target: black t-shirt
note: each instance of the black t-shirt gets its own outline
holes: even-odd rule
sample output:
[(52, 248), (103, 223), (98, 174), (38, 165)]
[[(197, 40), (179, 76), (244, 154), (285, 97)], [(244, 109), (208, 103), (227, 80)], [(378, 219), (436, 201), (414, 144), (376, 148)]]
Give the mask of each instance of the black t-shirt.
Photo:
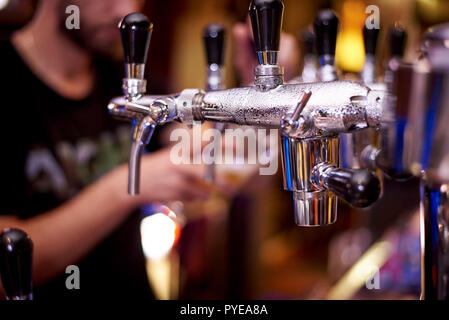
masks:
[[(130, 146), (130, 126), (113, 119), (107, 112), (107, 103), (113, 97), (120, 94), (121, 75), (118, 66), (99, 60), (95, 62), (97, 74), (96, 84), (90, 95), (84, 99), (75, 101), (64, 98), (51, 89), (33, 74), (12, 46), (10, 41), (0, 43), (0, 67), (2, 80), (1, 91), (1, 106), (0, 141), (2, 149), (1, 163), (2, 177), (0, 185), (2, 198), (0, 209), (0, 214), (13, 214), (25, 219), (55, 208), (75, 195), (84, 187), (94, 181), (117, 165), (126, 162)], [(106, 239), (83, 260), (75, 263), (80, 269), (80, 290), (68, 290), (64, 284), (68, 275), (64, 273), (48, 283), (35, 287), (34, 293), (35, 299), (41, 300), (45, 299), (78, 298), (82, 299), (152, 297), (148, 284), (140, 241), (140, 214), (136, 213), (131, 215), (117, 230)]]

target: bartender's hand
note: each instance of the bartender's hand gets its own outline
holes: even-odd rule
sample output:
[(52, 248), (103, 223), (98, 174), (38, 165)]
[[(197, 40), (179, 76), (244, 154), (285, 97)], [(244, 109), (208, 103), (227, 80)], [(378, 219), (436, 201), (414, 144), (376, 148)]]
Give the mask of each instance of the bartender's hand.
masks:
[[(20, 219), (13, 215), (0, 215), (0, 230), (7, 227), (13, 227), (23, 230), (28, 233), (33, 240), (34, 245), (33, 270), (34, 284), (41, 284), (58, 275), (62, 274), (67, 266), (76, 263), (96, 246), (123, 222), (133, 210), (149, 202), (163, 202), (171, 200), (191, 200), (195, 198), (207, 197), (209, 193), (207, 185), (202, 182), (205, 170), (203, 166), (197, 165), (174, 165), (170, 160), (170, 149), (166, 149), (141, 157), (141, 180), (140, 195), (136, 196), (127, 195), (128, 164), (121, 165), (99, 179), (62, 205), (28, 219)], [(0, 297), (3, 290), (0, 285)]]
[[(254, 80), (254, 69), (257, 65), (257, 57), (254, 50), (252, 30), (248, 19), (248, 23), (238, 23), (234, 25), (232, 32), (234, 44), (234, 62), (241, 84), (247, 86), (252, 85)], [(297, 42), (294, 36), (282, 31), (280, 43), (280, 51), (279, 64), (284, 67), (284, 77), (286, 82), (299, 75), (299, 71), (300, 50)]]
[(143, 156), (141, 162), (140, 195), (137, 196), (138, 205), (154, 201), (191, 200), (208, 198), (211, 188), (204, 180), (205, 173), (205, 169), (204, 165), (190, 164), (182, 164), (178, 165), (173, 163), (170, 158), (170, 147), (165, 149)]

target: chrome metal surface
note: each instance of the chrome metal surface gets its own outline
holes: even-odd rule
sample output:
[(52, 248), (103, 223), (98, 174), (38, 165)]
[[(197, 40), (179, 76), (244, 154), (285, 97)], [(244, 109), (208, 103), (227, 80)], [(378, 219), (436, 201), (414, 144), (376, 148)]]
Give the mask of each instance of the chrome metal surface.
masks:
[(122, 90), (124, 95), (130, 97), (128, 98), (133, 99), (145, 93), (146, 91), (146, 87), (147, 83), (146, 80), (142, 79), (128, 78), (124, 78), (122, 81)]
[(125, 77), (122, 83), (122, 88), (124, 95), (132, 99), (140, 95), (143, 95), (146, 91), (146, 87), (147, 83), (144, 77), (145, 64), (125, 63)]
[[(364, 153), (368, 147), (378, 149), (379, 147), (379, 136), (377, 128), (366, 128), (366, 129), (351, 133), (346, 134), (344, 133), (340, 135), (341, 143), (342, 146), (341, 151), (341, 164), (343, 168), (347, 168), (358, 169), (366, 168), (375, 169), (374, 163), (371, 160), (371, 164), (365, 161), (369, 159), (364, 157)], [(378, 154), (380, 150), (377, 150), (377, 153), (374, 150), (371, 154), (372, 157), (373, 153)]]
[(258, 51), (257, 53), (258, 61), (260, 65), (277, 65), (279, 61), (279, 51)]
[(125, 78), (134, 79), (144, 79), (145, 64), (127, 63), (125, 63)]
[(156, 126), (156, 122), (149, 116), (146, 116), (134, 126), (133, 130), (132, 143), (131, 147), (129, 163), (128, 184), (128, 193), (131, 195), (135, 195), (139, 194), (140, 188), (140, 170), (141, 156), (143, 152), (145, 147), (149, 142)]
[(267, 91), (275, 88), (283, 84), (284, 80), (283, 75), (284, 73), (283, 68), (277, 65), (271, 65), (261, 64), (256, 66), (254, 72), (255, 76), (254, 85), (261, 91)]
[(140, 96), (132, 98), (127, 97), (119, 97), (112, 99), (108, 106), (109, 113), (115, 117), (133, 122), (132, 142), (128, 167), (129, 172), (128, 177), (128, 193), (131, 195), (139, 194), (140, 176), (140, 166), (141, 156), (145, 147), (149, 142), (157, 124), (163, 124), (173, 120), (176, 115), (176, 111), (174, 98), (165, 96)]
[[(301, 114), (305, 121), (305, 130), (297, 134), (297, 138), (307, 138), (333, 135), (340, 132), (348, 132), (366, 127), (370, 124), (376, 125), (381, 113), (381, 105), (376, 101), (371, 105), (351, 102), (351, 98), (357, 96), (367, 96), (369, 88), (354, 82), (344, 81), (337, 82), (283, 85), (275, 89), (264, 92), (254, 87), (237, 88), (206, 93), (202, 100), (202, 116), (207, 120), (222, 122), (229, 122), (244, 125), (266, 126), (279, 128), (283, 117), (292, 113), (306, 90), (310, 91), (312, 96)], [(184, 98), (184, 93), (179, 94), (187, 104), (185, 109), (180, 110), (178, 105), (178, 111), (181, 111), (180, 118), (188, 118), (182, 112), (191, 113), (191, 107), (187, 106), (191, 100)]]
[(301, 114), (303, 110), (307, 104), (312, 94), (309, 90), (304, 91), (302, 96), (296, 107), (291, 115), (292, 116), (285, 116), (282, 118), (281, 127), (283, 132), (288, 135), (295, 135), (298, 130), (300, 131), (304, 130), (304, 118), (301, 118)]
[(295, 221), (298, 225), (305, 226), (312, 226), (329, 224), (334, 222), (336, 218), (337, 201), (335, 195), (324, 188), (314, 184), (312, 180), (312, 171), (315, 166), (324, 163), (330, 164), (337, 167), (339, 165), (338, 160), (339, 142), (337, 136), (320, 139), (299, 139), (281, 135), (281, 151), (284, 189), (290, 191), (294, 192)]
[(176, 106), (177, 116), (180, 121), (189, 126), (192, 126), (194, 121), (203, 121), (205, 118), (202, 110), (205, 93), (201, 90), (197, 89), (185, 89), (175, 98), (175, 102)]
[(295, 223), (299, 226), (310, 227), (315, 227), (328, 225), (334, 223), (337, 218), (337, 197), (330, 191), (325, 190), (323, 191), (299, 192), (293, 192), (294, 210)]

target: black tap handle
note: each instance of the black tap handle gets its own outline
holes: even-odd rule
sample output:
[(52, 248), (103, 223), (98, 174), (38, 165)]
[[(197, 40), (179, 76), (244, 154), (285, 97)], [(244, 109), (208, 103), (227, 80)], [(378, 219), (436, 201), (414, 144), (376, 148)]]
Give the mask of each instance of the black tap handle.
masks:
[(325, 10), (320, 10), (314, 22), (314, 28), (316, 39), (316, 49), (319, 56), (328, 55), (334, 56), (335, 54), (337, 35), (339, 25), (339, 21), (337, 17), (333, 11), (329, 9), (323, 9)]
[(260, 52), (267, 51), (279, 51), (280, 47), (280, 40), (283, 18), (284, 4), (279, 0), (253, 0), (250, 5), (249, 11), (253, 32), (256, 51)]
[(0, 236), (0, 273), (3, 285), (8, 299), (32, 299), (32, 262), (33, 244), (29, 236), (21, 230), (17, 229), (4, 229)]
[(379, 29), (375, 28), (369, 29), (365, 26), (363, 30), (364, 43), (365, 51), (366, 54), (370, 54), (374, 56), (376, 52), (377, 45), (379, 33)]
[(402, 58), (404, 54), (406, 41), (407, 39), (407, 33), (405, 29), (399, 24), (397, 24), (391, 29), (390, 34), (390, 48), (391, 56), (394, 57), (398, 57)]
[(316, 39), (315, 34), (312, 32), (307, 28), (302, 34), (302, 40), (304, 45), (305, 55), (314, 55), (316, 51), (315, 47), (315, 43)]
[(380, 196), (380, 184), (376, 175), (368, 170), (364, 169), (351, 169), (335, 168), (328, 173), (324, 180), (326, 187), (337, 195), (356, 207), (364, 208), (369, 206), (375, 202)]
[(206, 54), (208, 65), (216, 64), (220, 66), (223, 65), (224, 59), (224, 47), (225, 31), (224, 27), (219, 24), (209, 24), (204, 30), (203, 34), (203, 38), (206, 50)]
[(153, 29), (153, 25), (145, 15), (140, 13), (131, 13), (124, 17), (119, 26), (121, 34), (123, 47), (124, 50), (125, 62), (131, 64), (146, 64), (147, 55)]

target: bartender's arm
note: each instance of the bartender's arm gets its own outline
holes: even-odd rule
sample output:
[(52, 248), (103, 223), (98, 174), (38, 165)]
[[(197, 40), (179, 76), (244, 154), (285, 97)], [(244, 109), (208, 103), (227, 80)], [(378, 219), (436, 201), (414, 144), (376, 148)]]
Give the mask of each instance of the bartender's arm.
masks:
[[(185, 200), (195, 198), (207, 198), (208, 194), (207, 188), (201, 180), (204, 174), (204, 167), (197, 165), (173, 165), (169, 158), (170, 154), (168, 149), (142, 157), (142, 168), (141, 195), (131, 196), (126, 193), (127, 173), (127, 165), (119, 166), (93, 184), (89, 186), (73, 198), (55, 209), (29, 219), (21, 220), (14, 216), (0, 216), (0, 230), (7, 227), (13, 227), (21, 229), (30, 235), (34, 244), (33, 281), (36, 285), (42, 283), (61, 273), (68, 265), (76, 263), (124, 221), (128, 214), (143, 204), (154, 201)], [(0, 295), (4, 294), (0, 285)]]

